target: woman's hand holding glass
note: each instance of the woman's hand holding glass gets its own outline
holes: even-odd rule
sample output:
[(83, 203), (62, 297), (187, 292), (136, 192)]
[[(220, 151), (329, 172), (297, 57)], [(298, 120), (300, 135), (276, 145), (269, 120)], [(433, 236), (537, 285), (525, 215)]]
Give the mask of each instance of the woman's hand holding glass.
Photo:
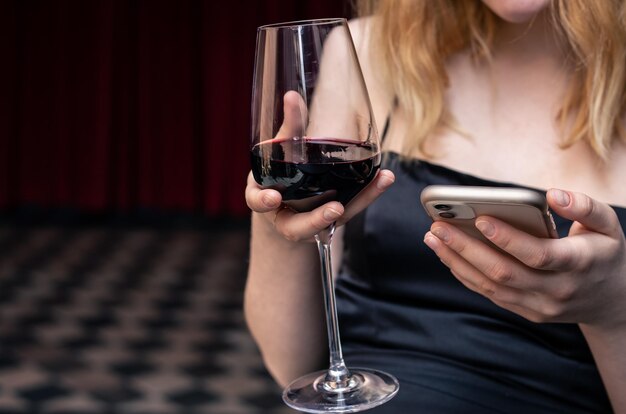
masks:
[(272, 189), (263, 189), (254, 179), (251, 172), (249, 175), (245, 194), (248, 207), (253, 211), (262, 215), (268, 222), (272, 224), (280, 235), (288, 240), (296, 242), (305, 240), (312, 241), (315, 235), (335, 222), (337, 226), (341, 226), (369, 205), (393, 184), (395, 178), (392, 172), (388, 170), (381, 170), (370, 184), (345, 207), (341, 203), (334, 201), (329, 202), (309, 212), (299, 213), (283, 206), (281, 193)]
[[(248, 206), (252, 211), (262, 214), (276, 229), (279, 234), (291, 241), (313, 240), (314, 236), (331, 225), (341, 226), (369, 205), (389, 187), (393, 184), (395, 178), (392, 172), (388, 170), (381, 170), (373, 180), (345, 207), (340, 202), (332, 201), (324, 204), (311, 211), (303, 212), (297, 212), (285, 206), (280, 192), (274, 189), (264, 188), (255, 181), (252, 172), (248, 175), (247, 185), (245, 195)], [(295, 91), (288, 91), (283, 98), (283, 107), (284, 119), (274, 139), (285, 139), (297, 136), (304, 130), (303, 120), (307, 118), (308, 110), (302, 96)]]

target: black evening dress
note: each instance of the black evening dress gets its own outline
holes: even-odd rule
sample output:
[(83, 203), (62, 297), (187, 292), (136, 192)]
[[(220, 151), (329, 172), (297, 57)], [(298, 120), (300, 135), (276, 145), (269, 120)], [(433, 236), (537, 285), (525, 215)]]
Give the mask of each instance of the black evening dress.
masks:
[[(419, 201), (420, 192), (428, 184), (445, 184), (513, 187), (517, 185), (486, 180), (423, 161), (401, 159), (396, 153), (385, 153), (382, 165), (396, 174), (396, 183), (375, 202), (346, 225), (344, 257), (336, 288), (344, 355), (348, 366), (378, 368), (395, 375), (400, 381), (400, 390), (395, 399), (369, 412), (373, 413), (505, 413), (509, 414), (578, 413), (611, 413), (611, 407), (593, 358), (580, 330), (576, 324), (532, 323), (500, 307), (463, 286), (422, 241), (431, 224)], [(566, 235), (571, 223), (555, 216), (560, 236)], [(623, 227), (626, 222), (626, 209), (616, 208)]]

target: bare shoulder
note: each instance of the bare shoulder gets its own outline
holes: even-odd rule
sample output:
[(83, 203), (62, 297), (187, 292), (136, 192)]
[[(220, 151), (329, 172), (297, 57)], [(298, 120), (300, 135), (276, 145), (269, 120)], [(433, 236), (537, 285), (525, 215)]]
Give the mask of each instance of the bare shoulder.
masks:
[(368, 91), (377, 123), (383, 123), (391, 109), (393, 99), (393, 95), (384, 80), (384, 77), (379, 66), (380, 61), (374, 57), (376, 52), (370, 39), (373, 34), (376, 17), (369, 16), (352, 19), (348, 23), (364, 78)]
[(369, 38), (373, 17), (369, 16), (365, 17), (362, 17), (351, 19), (348, 23), (351, 34), (358, 54), (363, 54), (368, 50)]
[(362, 35), (370, 26), (374, 18), (371, 16), (365, 16), (353, 18), (348, 21), (348, 24), (353, 35), (354, 36), (358, 35)]
[(373, 32), (373, 27), (376, 17), (366, 16), (352, 19), (348, 22), (351, 35), (353, 39), (355, 48), (367, 83), (379, 83), (381, 79), (378, 72), (376, 63), (374, 45), (370, 40)]

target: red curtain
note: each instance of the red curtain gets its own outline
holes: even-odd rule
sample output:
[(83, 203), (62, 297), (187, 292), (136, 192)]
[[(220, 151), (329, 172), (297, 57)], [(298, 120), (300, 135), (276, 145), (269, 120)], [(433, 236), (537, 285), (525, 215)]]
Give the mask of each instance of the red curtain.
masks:
[(151, 0), (17, 0), (0, 2), (0, 52), (3, 58), (0, 64), (0, 208), (32, 207), (68, 207), (86, 211), (126, 211), (138, 208), (151, 208), (168, 211), (198, 212), (210, 215), (242, 215), (247, 213), (243, 195), (248, 167), (249, 110), (256, 27), (262, 24), (305, 18), (348, 16), (350, 11), (346, 1), (328, 0), (251, 0), (247, 1)]

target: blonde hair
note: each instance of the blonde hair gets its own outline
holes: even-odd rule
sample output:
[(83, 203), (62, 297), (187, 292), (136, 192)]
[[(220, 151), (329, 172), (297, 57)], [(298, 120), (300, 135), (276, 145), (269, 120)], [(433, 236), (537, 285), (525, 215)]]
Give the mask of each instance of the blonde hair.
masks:
[[(452, 54), (468, 47), (475, 58), (489, 60), (498, 21), (497, 16), (479, 0), (357, 0), (357, 9), (361, 15), (376, 14), (372, 37), (378, 61), (383, 62), (382, 71), (401, 108), (412, 116), (410, 131), (411, 140), (405, 146), (405, 154), (418, 149), (424, 152), (424, 144), (427, 137), (441, 126), (454, 127), (454, 122), (445, 105), (444, 94), (448, 84), (444, 61)], [(550, 5), (552, 18), (561, 41), (571, 57), (573, 72), (568, 90), (556, 117), (557, 123), (565, 135), (561, 145), (565, 148), (581, 140), (586, 141), (599, 157), (606, 160), (614, 137), (626, 138), (621, 117), (624, 112), (626, 103), (626, 2), (619, 0), (553, 0)]]

